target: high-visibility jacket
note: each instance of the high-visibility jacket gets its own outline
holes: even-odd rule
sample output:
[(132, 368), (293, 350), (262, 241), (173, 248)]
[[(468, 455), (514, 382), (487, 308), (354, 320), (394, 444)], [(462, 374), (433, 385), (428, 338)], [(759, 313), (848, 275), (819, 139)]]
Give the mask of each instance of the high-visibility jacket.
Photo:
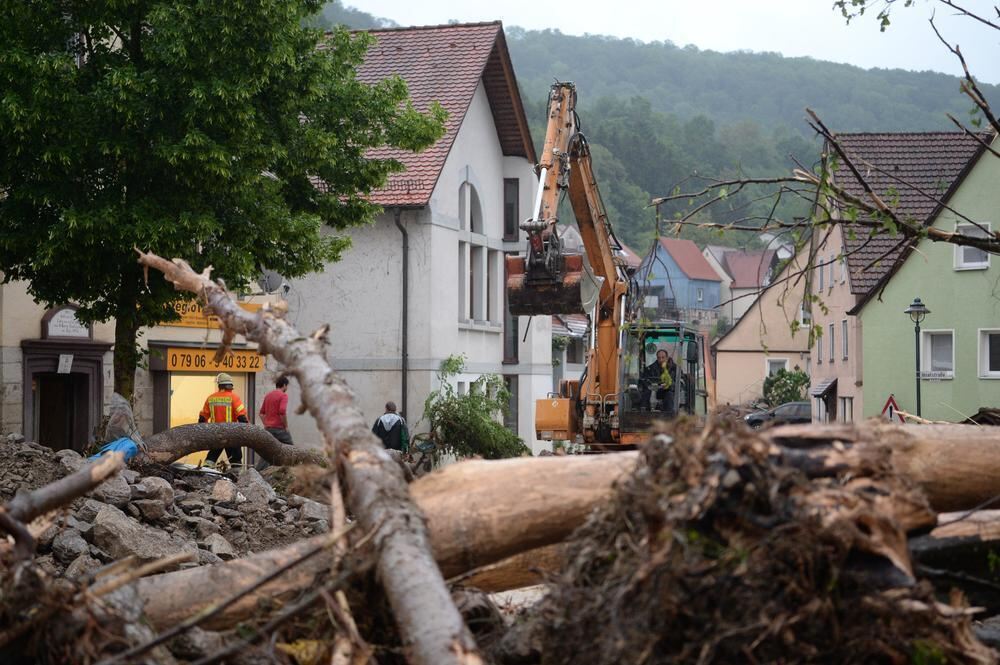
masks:
[(247, 411), (239, 396), (231, 390), (219, 390), (208, 397), (199, 416), (206, 422), (226, 423), (231, 422), (236, 422), (240, 416), (246, 417)]

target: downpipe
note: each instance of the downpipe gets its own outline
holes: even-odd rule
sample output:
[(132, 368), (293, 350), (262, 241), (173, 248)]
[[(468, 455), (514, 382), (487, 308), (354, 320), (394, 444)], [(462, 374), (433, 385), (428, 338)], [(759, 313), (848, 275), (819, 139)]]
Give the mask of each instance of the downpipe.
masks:
[(408, 233), (405, 227), (401, 222), (401, 207), (396, 207), (394, 211), (394, 219), (395, 225), (401, 234), (402, 250), (402, 297), (401, 350), (401, 381), (400, 410), (404, 417), (410, 417), (407, 410), (408, 376), (408, 307), (409, 303), (408, 292), (408, 266), (409, 248)]

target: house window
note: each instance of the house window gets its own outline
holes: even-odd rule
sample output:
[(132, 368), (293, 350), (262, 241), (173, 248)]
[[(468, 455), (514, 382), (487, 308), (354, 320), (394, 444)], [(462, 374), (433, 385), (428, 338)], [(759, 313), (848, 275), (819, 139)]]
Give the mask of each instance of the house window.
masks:
[(500, 262), (501, 252), (490, 250), (488, 253), (486, 303), (486, 310), (487, 318), (490, 322), (499, 323), (501, 319), (500, 304), (502, 302), (501, 295), (498, 289), (498, 283), (500, 275)]
[[(516, 364), (519, 360), (518, 356), (519, 346), (519, 334), (518, 317), (514, 316), (510, 313), (506, 288), (503, 289), (504, 296), (503, 351), (503, 363), (508, 364)], [(505, 282), (506, 280), (506, 265), (505, 267)]]
[(818, 274), (818, 291), (822, 291), (824, 288), (824, 266), (820, 257), (819, 261)]
[(842, 345), (842, 349), (843, 359), (847, 361), (849, 353), (848, 340), (848, 320), (842, 320), (841, 325)]
[(1000, 330), (979, 330), (979, 376), (982, 378), (1000, 378)]
[(922, 378), (954, 378), (954, 356), (953, 331), (922, 331), (921, 356)]
[(814, 400), (813, 417), (814, 421), (823, 423), (828, 421), (828, 417), (825, 400), (821, 397), (815, 397)]
[(843, 284), (846, 280), (847, 268), (847, 264), (846, 260), (844, 256), (839, 256), (840, 272), (840, 282)]
[(575, 337), (570, 339), (566, 349), (566, 364), (582, 364), (584, 361), (584, 339)]
[(848, 423), (853, 421), (853, 397), (839, 397), (839, 410), (838, 419), (842, 422)]
[[(822, 364), (823, 360), (823, 341), (821, 338), (817, 338), (815, 344), (816, 351), (817, 357), (817, 364)], [(819, 333), (823, 329), (819, 328)]]
[(768, 358), (766, 361), (766, 370), (768, 376), (772, 376), (781, 370), (787, 370), (788, 366), (788, 359), (783, 358), (779, 359), (775, 358)]
[(470, 296), (470, 318), (475, 321), (486, 321), (486, 310), (484, 277), (486, 273), (486, 261), (485, 257), (486, 251), (485, 247), (473, 245), (470, 250), (470, 267), (468, 280)]
[(702, 303), (704, 299), (704, 289), (702, 288), (698, 288), (697, 291), (697, 302)]
[(835, 263), (834, 259), (831, 258), (829, 265), (829, 288), (833, 288), (835, 281), (834, 275)]
[[(955, 255), (954, 264), (955, 270), (976, 270), (987, 269), (990, 264), (990, 257), (988, 253), (978, 248), (956, 245), (954, 249)], [(955, 228), (956, 233), (974, 237), (990, 238), (990, 226), (987, 222), (979, 226), (971, 224), (957, 224)]]
[(831, 362), (834, 360), (836, 352), (835, 339), (835, 324), (831, 323), (829, 325), (829, 358)]
[(504, 206), (503, 210), (504, 222), (503, 241), (518, 241), (519, 201), (519, 180), (516, 178), (505, 178), (503, 194), (504, 200)]
[(458, 296), (459, 300), (458, 317), (459, 321), (466, 321), (470, 320), (469, 291), (468, 248), (468, 243), (462, 242), (458, 242)]
[(504, 426), (515, 434), (518, 433), (518, 377), (515, 375), (506, 375), (504, 380), (509, 396), (508, 407), (504, 417)]

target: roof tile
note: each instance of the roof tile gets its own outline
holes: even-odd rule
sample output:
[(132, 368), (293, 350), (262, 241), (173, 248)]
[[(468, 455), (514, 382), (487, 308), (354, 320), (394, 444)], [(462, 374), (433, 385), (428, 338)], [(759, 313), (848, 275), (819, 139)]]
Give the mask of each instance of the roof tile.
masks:
[(707, 261), (693, 241), (686, 239), (661, 237), (659, 241), (664, 250), (668, 252), (684, 273), (690, 278), (718, 282), (722, 281), (716, 272)]
[[(961, 132), (927, 132), (923, 133), (875, 133), (841, 134), (837, 138), (860, 171), (862, 160), (874, 166), (862, 171), (862, 175), (876, 192), (885, 200), (898, 199), (895, 211), (901, 218), (928, 224), (938, 209), (938, 201), (945, 199), (973, 159), (982, 149), (976, 140)], [(876, 286), (892, 269), (908, 241), (901, 235), (893, 236), (883, 233), (871, 237), (867, 228), (850, 224), (845, 226), (845, 247), (851, 278), (851, 292), (862, 296)], [(850, 193), (860, 197), (866, 196), (859, 182), (844, 164), (840, 163), (834, 174), (834, 181)]]
[(373, 84), (392, 76), (400, 76), (407, 84), (410, 98), (416, 110), (425, 111), (436, 101), (449, 113), (443, 137), (432, 146), (420, 153), (385, 147), (368, 152), (371, 158), (394, 159), (403, 164), (404, 171), (390, 175), (386, 188), (373, 192), (372, 201), (386, 206), (427, 204), (479, 83), (483, 78), (504, 155), (524, 156), (533, 162), (535, 158), (520, 98), (510, 65), (501, 23), (497, 22), (370, 30), (375, 40), (357, 74), (359, 81)]
[(723, 253), (723, 267), (732, 279), (731, 288), (758, 288), (767, 284), (776, 254), (774, 249), (749, 251), (734, 249)]

